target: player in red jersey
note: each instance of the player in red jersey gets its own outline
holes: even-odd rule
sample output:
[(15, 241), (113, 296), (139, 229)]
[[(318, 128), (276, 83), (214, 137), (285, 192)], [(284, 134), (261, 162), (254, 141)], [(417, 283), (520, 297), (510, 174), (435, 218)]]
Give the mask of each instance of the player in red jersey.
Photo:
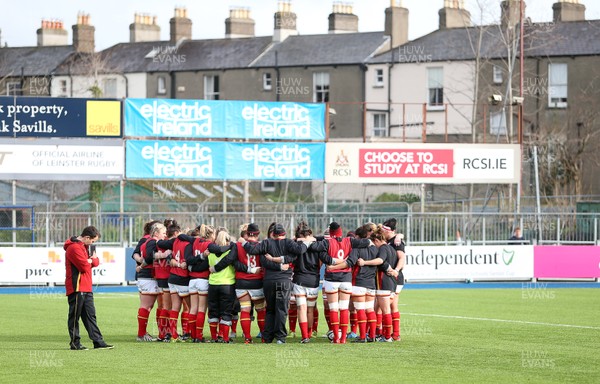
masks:
[[(170, 273), (170, 267), (168, 257), (172, 252), (158, 246), (158, 250), (163, 254), (167, 255), (167, 258), (154, 259), (153, 272), (154, 277), (156, 280), (161, 294), (157, 296), (157, 307), (156, 314), (159, 333), (157, 341), (164, 341), (169, 331), (169, 312), (171, 308), (171, 298), (168, 280)], [(169, 237), (169, 228), (165, 226), (167, 229), (167, 237)], [(169, 223), (166, 219), (165, 222)]]
[[(346, 343), (346, 339), (349, 322), (349, 304), (352, 291), (352, 277), (350, 268), (343, 269), (326, 270), (324, 278), (324, 288), (329, 306), (331, 326), (333, 333), (333, 343)], [(329, 226), (329, 234), (331, 238), (316, 242), (310, 245), (311, 249), (317, 252), (327, 252), (330, 257), (336, 260), (336, 264), (344, 262), (347, 258), (353, 248), (362, 248), (366, 247), (370, 244), (370, 240), (366, 239), (359, 239), (347, 237), (343, 237), (343, 232), (341, 226), (336, 222), (332, 222)]]
[[(191, 243), (176, 236), (180, 235), (180, 227), (174, 223), (168, 229), (169, 240), (158, 241), (157, 245), (163, 249), (172, 250), (170, 261), (170, 275), (168, 280), (172, 304), (169, 313), (169, 333), (166, 335), (165, 342), (174, 342), (185, 341), (191, 336), (188, 331), (190, 299), (189, 296), (189, 274), (185, 260), (186, 247), (191, 247)], [(182, 315), (182, 330), (183, 334), (180, 338), (177, 329), (178, 317), (183, 303), (184, 309)]]
[(254, 223), (245, 224), (240, 227), (240, 239), (237, 243), (237, 260), (235, 261), (236, 295), (240, 305), (240, 319), (246, 345), (252, 343), (251, 328), (251, 310), (253, 304), (257, 314), (257, 321), (260, 332), (262, 333), (264, 329), (265, 315), (265, 301), (263, 287), (263, 281), (264, 273), (261, 267), (260, 258), (256, 255), (251, 255), (247, 254), (243, 247), (243, 242), (248, 240), (248, 236), (257, 237), (260, 233), (258, 226)]
[(396, 231), (397, 220), (393, 218), (387, 220), (381, 225), (388, 244), (396, 251), (398, 257), (398, 261), (394, 268), (398, 274), (396, 290), (392, 292), (391, 301), (391, 308), (393, 327), (393, 331), (392, 338), (396, 341), (400, 341), (400, 315), (398, 302), (400, 293), (404, 285), (404, 280), (403, 269), (405, 265), (406, 258), (405, 251), (405, 245), (402, 234), (397, 234)]
[(148, 334), (147, 329), (148, 318), (151, 310), (158, 296), (161, 292), (156, 281), (153, 276), (153, 268), (155, 259), (167, 258), (167, 255), (160, 252), (157, 248), (156, 241), (164, 239), (166, 233), (166, 229), (162, 223), (156, 223), (151, 226), (150, 236), (145, 243), (140, 246), (140, 255), (143, 260), (141, 264), (136, 267), (136, 274), (138, 289), (140, 293), (140, 307), (138, 310), (138, 332), (137, 341), (145, 342), (156, 340)]

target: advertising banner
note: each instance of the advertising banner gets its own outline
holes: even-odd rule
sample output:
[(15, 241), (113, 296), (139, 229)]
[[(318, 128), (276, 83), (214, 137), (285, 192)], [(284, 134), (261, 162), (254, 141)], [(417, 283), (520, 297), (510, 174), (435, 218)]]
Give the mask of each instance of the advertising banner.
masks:
[(600, 278), (600, 247), (596, 246), (536, 246), (534, 249), (534, 277), (539, 278)]
[(83, 140), (59, 140), (47, 145), (51, 141), (36, 141), (33, 145), (31, 140), (21, 139), (0, 140), (0, 180), (120, 180), (124, 173), (124, 153), (122, 140), (96, 140), (93, 145)]
[(126, 178), (174, 179), (229, 180), (307, 180), (324, 179), (324, 161), (325, 143), (251, 143), (207, 142), (159, 141), (144, 141), (128, 140), (126, 152)]
[[(62, 247), (42, 248), (24, 248), (2, 247), (0, 251), (0, 284), (7, 283), (23, 283), (27, 284), (44, 283), (56, 283), (65, 284), (65, 252)], [(100, 265), (92, 270), (93, 276), (92, 280), (94, 284), (118, 284), (124, 281), (125, 275), (125, 249), (116, 247), (99, 247), (97, 249)]]
[(314, 104), (283, 102), (223, 101), (207, 100), (142, 99), (125, 99), (125, 135), (129, 137), (182, 138), (204, 138), (278, 140), (294, 140), (323, 141), (325, 137), (325, 104), (321, 103)]
[(73, 98), (27, 97), (0, 97), (0, 137), (22, 138), (26, 137), (47, 138), (99, 137), (114, 138), (122, 137), (121, 122), (121, 102), (116, 100), (104, 100)]
[(325, 179), (327, 183), (436, 183), (441, 184), (464, 183), (517, 183), (520, 177), (521, 167), (520, 145), (452, 144), (372, 143), (328, 143), (326, 148), (326, 174)]
[(404, 269), (404, 274), (407, 279), (412, 280), (424, 279), (428, 280), (445, 279), (529, 279), (533, 276), (533, 246), (456, 246), (446, 247), (434, 246), (422, 247), (406, 247), (406, 265)]

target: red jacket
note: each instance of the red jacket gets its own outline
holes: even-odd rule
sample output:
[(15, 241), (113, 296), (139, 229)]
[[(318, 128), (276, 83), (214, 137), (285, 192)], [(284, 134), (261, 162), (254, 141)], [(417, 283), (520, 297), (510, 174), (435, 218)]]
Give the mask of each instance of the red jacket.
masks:
[(92, 292), (92, 268), (99, 265), (99, 258), (92, 258), (92, 263), (88, 262), (89, 256), (87, 248), (82, 241), (77, 240), (77, 237), (72, 237), (64, 242), (64, 248), (66, 252), (65, 262), (66, 272), (65, 287), (67, 296), (75, 292)]

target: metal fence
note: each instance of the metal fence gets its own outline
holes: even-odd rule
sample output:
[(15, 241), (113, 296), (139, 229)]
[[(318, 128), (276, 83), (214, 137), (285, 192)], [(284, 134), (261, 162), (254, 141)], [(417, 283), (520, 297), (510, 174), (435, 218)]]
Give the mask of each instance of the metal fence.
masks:
[(238, 226), (246, 222), (256, 222), (264, 233), (271, 222), (283, 223), (291, 236), (299, 220), (306, 220), (316, 234), (321, 234), (331, 221), (338, 221), (347, 232), (367, 222), (381, 223), (392, 216), (398, 220), (397, 231), (405, 234), (406, 245), (455, 245), (459, 242), (476, 245), (495, 244), (507, 244), (515, 227), (520, 227), (526, 241), (532, 244), (599, 244), (599, 213), (550, 213), (534, 214), (441, 212), (431, 213), (414, 212), (405, 204), (396, 203), (383, 206), (360, 207), (349, 205), (338, 207), (326, 213), (316, 211), (310, 207), (287, 204), (267, 207), (258, 205), (248, 212), (220, 212), (191, 209), (186, 212), (160, 211), (129, 212), (122, 214), (115, 212), (35, 212), (31, 230), (14, 232), (9, 230), (0, 230), (0, 246), (59, 246), (69, 237), (80, 233), (85, 226), (93, 225), (99, 228), (102, 234), (100, 244), (124, 246), (135, 244), (142, 234), (144, 223), (153, 220), (176, 219), (182, 227), (192, 228), (202, 223), (227, 227), (232, 234), (238, 234)]

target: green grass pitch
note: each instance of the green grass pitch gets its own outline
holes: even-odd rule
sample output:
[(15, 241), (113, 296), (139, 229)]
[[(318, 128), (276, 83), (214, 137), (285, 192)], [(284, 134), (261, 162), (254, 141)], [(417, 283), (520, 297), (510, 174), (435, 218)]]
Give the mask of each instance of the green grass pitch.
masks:
[[(560, 289), (524, 288), (520, 289), (490, 289), (406, 290), (401, 293), (402, 342), (335, 345), (320, 337), (305, 345), (299, 344), (299, 338), (289, 338), (286, 345), (244, 345), (240, 336), (234, 344), (193, 344), (139, 343), (135, 342), (138, 299), (135, 293), (95, 294), (99, 325), (107, 342), (116, 345), (114, 350), (68, 351), (67, 300), (62, 295), (37, 291), (28, 295), (0, 295), (1, 320), (0, 335), (0, 382), (13, 383), (37, 382), (76, 383), (80, 382), (135, 383), (179, 382), (240, 383), (276, 382), (287, 383), (445, 383), (600, 383), (600, 289)], [(319, 333), (324, 334), (327, 327), (321, 310)], [(82, 344), (92, 347), (82, 324)], [(149, 331), (156, 330), (153, 321)]]

